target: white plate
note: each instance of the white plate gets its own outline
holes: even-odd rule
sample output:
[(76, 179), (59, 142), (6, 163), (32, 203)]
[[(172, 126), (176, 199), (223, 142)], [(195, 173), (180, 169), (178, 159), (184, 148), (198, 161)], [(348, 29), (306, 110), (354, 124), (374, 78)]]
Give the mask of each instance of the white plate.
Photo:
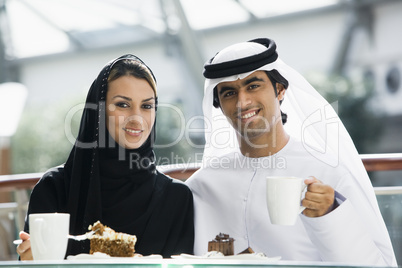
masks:
[(265, 256), (265, 254), (261, 253), (240, 254), (238, 255), (225, 256), (221, 254), (210, 253), (202, 256), (200, 256), (185, 254), (176, 255), (170, 256), (174, 259), (212, 259), (217, 260), (215, 259), (224, 260), (232, 259), (237, 260), (263, 260), (276, 261), (281, 259), (281, 256), (269, 257)]
[(99, 252), (95, 252), (94, 254), (85, 254), (71, 255), (67, 257), (67, 260), (77, 260), (96, 259), (114, 259), (112, 260), (119, 259), (125, 260), (142, 259), (162, 259), (164, 258), (160, 255), (155, 254), (153, 255), (143, 256), (123, 257), (113, 257), (107, 254)]

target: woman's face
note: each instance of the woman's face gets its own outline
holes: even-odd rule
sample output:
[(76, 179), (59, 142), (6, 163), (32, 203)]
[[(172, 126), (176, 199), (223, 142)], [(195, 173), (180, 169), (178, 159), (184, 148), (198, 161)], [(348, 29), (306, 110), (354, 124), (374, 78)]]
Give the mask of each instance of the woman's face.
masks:
[(155, 120), (155, 95), (152, 88), (145, 79), (141, 79), (131, 76), (123, 76), (109, 82), (106, 98), (106, 122), (108, 131), (115, 141), (122, 147), (129, 149), (135, 149), (140, 147), (146, 140), (150, 134)]

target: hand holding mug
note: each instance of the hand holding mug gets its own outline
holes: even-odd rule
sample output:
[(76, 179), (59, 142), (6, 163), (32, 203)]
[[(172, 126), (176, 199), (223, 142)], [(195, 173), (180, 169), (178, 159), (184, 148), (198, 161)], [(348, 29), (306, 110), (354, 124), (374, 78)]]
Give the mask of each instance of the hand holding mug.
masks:
[(317, 217), (322, 216), (326, 214), (331, 211), (334, 203), (335, 193), (334, 189), (331, 186), (323, 184), (323, 183), (314, 177), (310, 177), (309, 179), (304, 180), (304, 182), (307, 186), (307, 191), (303, 200), (302, 205), (307, 208), (303, 212), (304, 215), (310, 217)]
[(22, 243), (17, 246), (16, 250), (19, 255), (21, 260), (33, 260), (32, 251), (31, 252), (30, 236), (29, 234), (23, 231), (22, 230), (19, 234), (20, 239), (23, 241)]

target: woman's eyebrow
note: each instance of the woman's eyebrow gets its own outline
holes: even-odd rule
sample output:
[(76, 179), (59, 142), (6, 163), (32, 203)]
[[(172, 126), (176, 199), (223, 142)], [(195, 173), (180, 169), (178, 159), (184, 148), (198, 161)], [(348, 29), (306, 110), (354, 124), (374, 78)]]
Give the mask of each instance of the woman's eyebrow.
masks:
[(128, 101), (132, 101), (132, 99), (128, 97), (120, 95), (117, 95), (115, 96), (111, 99), (120, 98), (124, 99)]
[(154, 97), (150, 97), (150, 98), (142, 100), (142, 102), (145, 102), (155, 99)]

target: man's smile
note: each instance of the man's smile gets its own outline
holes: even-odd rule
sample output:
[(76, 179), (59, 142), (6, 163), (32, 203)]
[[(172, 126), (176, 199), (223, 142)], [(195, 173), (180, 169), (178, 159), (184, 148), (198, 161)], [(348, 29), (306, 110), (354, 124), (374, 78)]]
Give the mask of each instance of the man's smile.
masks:
[(254, 109), (254, 110), (243, 112), (237, 115), (238, 118), (243, 121), (247, 121), (251, 118), (255, 117), (259, 113), (261, 109)]

